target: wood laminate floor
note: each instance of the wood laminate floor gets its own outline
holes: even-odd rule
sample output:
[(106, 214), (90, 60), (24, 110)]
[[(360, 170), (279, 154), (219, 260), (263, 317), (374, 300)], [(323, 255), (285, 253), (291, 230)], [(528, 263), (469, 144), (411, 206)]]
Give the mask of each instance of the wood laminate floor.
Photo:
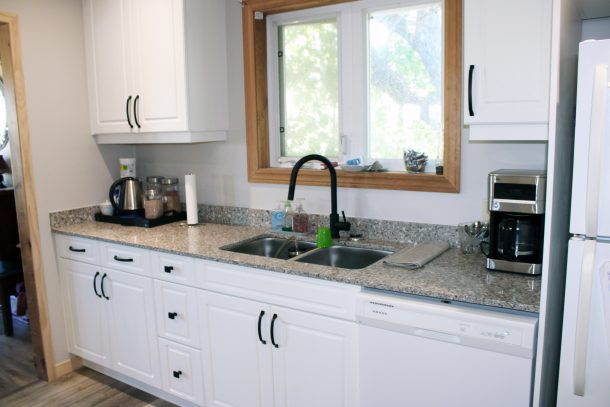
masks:
[(174, 405), (102, 374), (86, 368), (82, 368), (51, 383), (39, 381), (30, 384), (0, 399), (0, 406), (7, 407), (44, 407), (71, 406), (88, 407), (92, 406), (105, 407), (117, 406), (126, 407), (142, 407), (146, 406), (165, 407), (170, 407)]
[(20, 321), (13, 320), (14, 336), (10, 337), (5, 336), (0, 322), (0, 407), (56, 407), (71, 406), (88, 407), (92, 406), (109, 407), (142, 407), (146, 406), (169, 407), (174, 405), (102, 374), (86, 368), (82, 368), (51, 383), (39, 380), (36, 375), (32, 356), (31, 339), (28, 326)]
[(0, 322), (0, 397), (1, 397), (27, 385), (38, 381), (33, 361), (31, 338), (28, 325), (14, 318), (13, 323), (14, 336), (10, 337), (4, 335), (2, 324)]

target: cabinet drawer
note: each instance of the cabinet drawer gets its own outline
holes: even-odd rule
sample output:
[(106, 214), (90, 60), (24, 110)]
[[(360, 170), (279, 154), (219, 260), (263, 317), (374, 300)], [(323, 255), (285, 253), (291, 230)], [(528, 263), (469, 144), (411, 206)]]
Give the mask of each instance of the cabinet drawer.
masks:
[(157, 318), (157, 325), (158, 335), (177, 342), (197, 348), (200, 347), (196, 299), (196, 290), (193, 288), (167, 282), (155, 280), (155, 298)]
[(110, 268), (129, 272), (142, 275), (150, 276), (150, 252), (146, 250), (132, 247), (107, 243), (102, 243), (101, 248), (102, 266)]
[(360, 287), (346, 284), (284, 274), (275, 272), (202, 260), (196, 262), (196, 274), (198, 287), (218, 292), (306, 311), (355, 321), (355, 294), (360, 291)]
[(183, 345), (177, 344), (159, 337), (159, 345), (161, 365), (161, 374), (163, 386), (163, 390), (176, 396), (202, 406), (204, 402), (203, 385), (203, 376), (200, 351)]
[(159, 252), (151, 252), (152, 274), (154, 278), (186, 285), (195, 285), (195, 259), (189, 257), (163, 253)]
[(61, 235), (55, 235), (56, 249), (59, 257), (95, 264), (100, 264), (99, 241), (76, 237)]

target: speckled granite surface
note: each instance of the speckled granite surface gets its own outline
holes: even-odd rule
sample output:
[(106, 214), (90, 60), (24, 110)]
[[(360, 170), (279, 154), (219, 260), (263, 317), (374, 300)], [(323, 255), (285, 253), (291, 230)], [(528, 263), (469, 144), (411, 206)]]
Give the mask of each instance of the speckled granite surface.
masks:
[[(219, 248), (269, 232), (269, 228), (208, 223), (194, 227), (181, 226), (176, 223), (149, 229), (121, 226), (90, 221), (52, 226), (53, 230), (60, 233), (190, 256), (279, 272), (347, 283), (365, 287), (433, 297), (444, 299), (532, 312), (539, 312), (540, 278), (499, 272), (488, 272), (485, 268), (485, 258), (481, 255), (463, 255), (458, 249), (452, 248), (419, 270), (411, 271), (383, 265), (381, 260), (362, 270), (351, 270), (296, 262), (230, 252)], [(410, 244), (367, 240), (353, 245), (398, 250)]]
[[(349, 217), (348, 220), (351, 224), (351, 231), (362, 234), (365, 238), (414, 244), (434, 240), (441, 240), (449, 242), (452, 247), (457, 247), (458, 239), (456, 226), (417, 223), (359, 218)], [(198, 204), (200, 222), (205, 223), (251, 226), (268, 228), (271, 222), (271, 211), (256, 209)], [(76, 223), (94, 220), (93, 216), (98, 210), (96, 206), (50, 213), (51, 224), (53, 228)], [(313, 231), (319, 225), (328, 225), (328, 216), (324, 215), (310, 214), (310, 222)]]

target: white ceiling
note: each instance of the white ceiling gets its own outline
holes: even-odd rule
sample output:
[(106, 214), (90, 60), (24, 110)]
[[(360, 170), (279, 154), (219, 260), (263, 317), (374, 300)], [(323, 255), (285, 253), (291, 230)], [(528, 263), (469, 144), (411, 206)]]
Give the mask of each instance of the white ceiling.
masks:
[(583, 19), (599, 18), (606, 17), (610, 17), (610, 0), (576, 0), (576, 2), (581, 11), (581, 15)]

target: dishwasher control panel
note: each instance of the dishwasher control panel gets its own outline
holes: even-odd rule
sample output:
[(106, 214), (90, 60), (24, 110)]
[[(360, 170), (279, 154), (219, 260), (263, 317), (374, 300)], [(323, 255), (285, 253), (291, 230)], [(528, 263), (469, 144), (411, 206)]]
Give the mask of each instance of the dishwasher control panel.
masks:
[(447, 304), (401, 296), (370, 294), (364, 292), (358, 295), (356, 311), (358, 321), (362, 324), (442, 341), (507, 353), (528, 358), (534, 353), (537, 328), (537, 318), (533, 316), (518, 315), (510, 313), (452, 304)]

